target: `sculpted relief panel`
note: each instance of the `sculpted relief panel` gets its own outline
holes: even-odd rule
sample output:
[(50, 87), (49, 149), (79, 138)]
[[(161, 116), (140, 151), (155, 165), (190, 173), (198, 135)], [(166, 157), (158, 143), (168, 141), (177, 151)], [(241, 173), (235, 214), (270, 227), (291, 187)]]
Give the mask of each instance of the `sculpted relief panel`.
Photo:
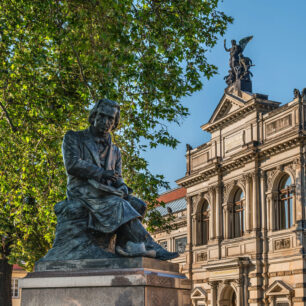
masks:
[(290, 248), (290, 238), (286, 238), (284, 239), (276, 240), (274, 243), (274, 250), (290, 249), (288, 248)]

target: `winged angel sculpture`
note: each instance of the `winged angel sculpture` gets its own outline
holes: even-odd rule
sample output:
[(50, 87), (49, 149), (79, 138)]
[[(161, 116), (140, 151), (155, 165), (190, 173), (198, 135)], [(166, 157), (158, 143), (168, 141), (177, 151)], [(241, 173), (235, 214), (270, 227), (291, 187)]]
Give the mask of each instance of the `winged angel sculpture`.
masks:
[(233, 84), (237, 80), (243, 80), (250, 81), (250, 77), (253, 74), (249, 71), (250, 67), (254, 66), (251, 59), (243, 55), (243, 52), (246, 46), (253, 37), (254, 36), (249, 36), (240, 40), (237, 45), (236, 40), (232, 40), (231, 43), (232, 44), (231, 48), (226, 48), (226, 40), (224, 40), (224, 47), (226, 51), (230, 53), (230, 59), (229, 64), (230, 66), (229, 75), (224, 78), (229, 86)]

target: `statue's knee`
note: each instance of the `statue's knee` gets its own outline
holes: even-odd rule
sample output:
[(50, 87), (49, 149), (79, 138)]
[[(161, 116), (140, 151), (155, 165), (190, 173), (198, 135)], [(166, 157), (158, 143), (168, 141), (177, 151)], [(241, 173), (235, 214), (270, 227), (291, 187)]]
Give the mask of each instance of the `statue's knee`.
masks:
[(147, 207), (147, 206), (145, 202), (135, 197), (131, 196), (130, 196), (128, 200), (132, 206), (143, 218), (146, 213)]
[(61, 217), (61, 218), (70, 220), (74, 219), (78, 219), (87, 218), (87, 211), (82, 202), (77, 200), (68, 200), (68, 199), (64, 201), (57, 204), (56, 204), (55, 208), (55, 212), (57, 216), (57, 217)]

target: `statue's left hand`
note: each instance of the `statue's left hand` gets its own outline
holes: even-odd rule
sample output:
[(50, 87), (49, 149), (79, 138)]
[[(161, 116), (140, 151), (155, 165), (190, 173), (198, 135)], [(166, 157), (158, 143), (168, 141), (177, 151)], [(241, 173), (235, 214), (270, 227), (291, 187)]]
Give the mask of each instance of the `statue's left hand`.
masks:
[(123, 195), (128, 195), (129, 192), (127, 186), (124, 184), (122, 185), (118, 188), (118, 190), (123, 192), (125, 194)]

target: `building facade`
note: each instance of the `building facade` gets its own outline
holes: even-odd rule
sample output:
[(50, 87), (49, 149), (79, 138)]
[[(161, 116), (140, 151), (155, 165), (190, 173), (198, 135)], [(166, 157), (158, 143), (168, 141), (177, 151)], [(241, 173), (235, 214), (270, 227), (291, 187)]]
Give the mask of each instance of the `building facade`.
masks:
[[(295, 98), (285, 105), (269, 100), (267, 95), (249, 93), (232, 86), (226, 90), (208, 123), (201, 126), (202, 130), (211, 133), (211, 141), (192, 149), (189, 145), (186, 156), (187, 168), (186, 176), (176, 182), (186, 189), (186, 232), (187, 242), (185, 252), (180, 258), (182, 270), (193, 282), (192, 300), (194, 305), (272, 305), (285, 306), (306, 304), (305, 225), (305, 171), (306, 145), (305, 140), (306, 90), (301, 94), (295, 90)], [(161, 242), (168, 234), (160, 232), (156, 238)]]
[(27, 275), (27, 272), (22, 268), (16, 264), (14, 264), (13, 267), (11, 284), (12, 302), (12, 306), (20, 306), (21, 304), (21, 291), (19, 287), (19, 280)]
[(168, 233), (161, 230), (156, 232), (152, 235), (155, 240), (161, 245), (169, 251), (178, 252), (181, 256), (171, 261), (180, 264), (181, 272), (186, 262), (186, 258), (185, 254), (187, 242), (187, 230), (186, 189), (184, 188), (178, 188), (164, 193), (158, 199), (158, 201), (165, 203), (165, 207), (160, 206), (155, 209), (159, 211), (162, 216), (166, 216), (170, 214), (174, 217), (173, 225), (173, 229)]

